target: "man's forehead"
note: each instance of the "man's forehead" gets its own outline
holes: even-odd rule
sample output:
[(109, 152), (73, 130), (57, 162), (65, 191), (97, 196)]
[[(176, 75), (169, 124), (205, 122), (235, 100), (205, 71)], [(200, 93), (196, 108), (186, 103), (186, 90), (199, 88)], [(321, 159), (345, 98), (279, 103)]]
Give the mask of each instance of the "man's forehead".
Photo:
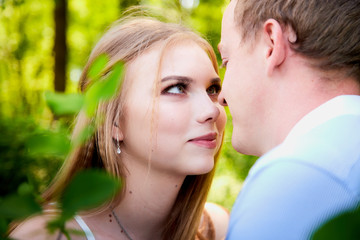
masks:
[(228, 41), (229, 41), (234, 37), (233, 35), (236, 29), (234, 15), (234, 9), (236, 4), (236, 0), (232, 0), (227, 7), (224, 12), (222, 22), (221, 36), (221, 40), (219, 44), (218, 45), (218, 49), (220, 53), (223, 52), (226, 47)]
[(235, 25), (235, 15), (234, 10), (235, 12), (236, 1), (234, 0), (230, 2), (226, 8), (223, 14), (222, 24), (222, 28), (227, 28), (232, 26)]

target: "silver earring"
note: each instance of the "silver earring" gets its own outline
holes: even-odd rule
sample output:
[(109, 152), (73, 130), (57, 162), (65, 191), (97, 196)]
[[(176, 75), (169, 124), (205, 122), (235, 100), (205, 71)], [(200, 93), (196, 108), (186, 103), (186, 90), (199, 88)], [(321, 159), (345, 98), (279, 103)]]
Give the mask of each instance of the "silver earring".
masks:
[(117, 146), (117, 154), (120, 154), (121, 152), (119, 141), (118, 134), (117, 135), (117, 140), (116, 138)]

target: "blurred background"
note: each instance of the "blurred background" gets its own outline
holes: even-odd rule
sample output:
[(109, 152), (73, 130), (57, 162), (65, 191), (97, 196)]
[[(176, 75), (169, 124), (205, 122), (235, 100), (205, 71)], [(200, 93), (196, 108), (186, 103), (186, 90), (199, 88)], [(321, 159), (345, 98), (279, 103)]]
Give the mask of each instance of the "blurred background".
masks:
[[(0, 0), (0, 183), (0, 198), (16, 191), (20, 183), (29, 182), (37, 192), (42, 192), (54, 175), (67, 155), (62, 150), (67, 146), (62, 146), (59, 138), (63, 137), (68, 138), (71, 131), (74, 116), (57, 117), (52, 114), (44, 99), (44, 92), (48, 91), (64, 93), (76, 93), (78, 79), (89, 55), (91, 50), (110, 24), (121, 16), (128, 7), (136, 5), (148, 6), (159, 14), (165, 16), (172, 21), (182, 23), (201, 33), (212, 45), (216, 49), (220, 39), (222, 13), (228, 2), (224, 0), (104, 0), (100, 1), (88, 0)], [(218, 203), (230, 210), (242, 185), (243, 181), (256, 158), (236, 153), (231, 144), (231, 117), (228, 113), (228, 119), (223, 150), (217, 167), (216, 174), (209, 197), (209, 201)], [(37, 145), (45, 149), (49, 141), (56, 146), (55, 152), (53, 148), (46, 152), (29, 152), (29, 146)], [(58, 136), (54, 138), (33, 139), (34, 134), (45, 136)], [(222, 68), (221, 77), (225, 74)], [(218, 54), (219, 65), (221, 60)]]

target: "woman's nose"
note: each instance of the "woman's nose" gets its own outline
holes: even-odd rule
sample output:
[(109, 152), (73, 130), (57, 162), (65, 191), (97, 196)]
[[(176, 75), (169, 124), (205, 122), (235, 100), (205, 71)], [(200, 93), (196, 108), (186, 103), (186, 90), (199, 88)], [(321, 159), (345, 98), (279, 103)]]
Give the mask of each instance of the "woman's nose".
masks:
[(215, 122), (218, 118), (220, 114), (219, 105), (218, 103), (217, 105), (217, 101), (213, 101), (207, 94), (206, 97), (201, 99), (198, 106), (197, 110), (198, 112), (197, 117), (198, 115), (197, 120), (199, 123), (210, 122)]

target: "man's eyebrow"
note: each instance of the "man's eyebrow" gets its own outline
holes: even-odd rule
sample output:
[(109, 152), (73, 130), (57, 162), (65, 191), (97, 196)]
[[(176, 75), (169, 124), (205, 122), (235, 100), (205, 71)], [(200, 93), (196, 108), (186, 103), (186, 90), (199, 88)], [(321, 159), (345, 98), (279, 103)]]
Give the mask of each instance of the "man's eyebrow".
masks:
[(182, 82), (187, 83), (193, 82), (193, 79), (189, 77), (176, 75), (170, 75), (172, 76), (167, 76), (161, 79), (161, 82), (163, 82), (171, 80), (177, 80)]

